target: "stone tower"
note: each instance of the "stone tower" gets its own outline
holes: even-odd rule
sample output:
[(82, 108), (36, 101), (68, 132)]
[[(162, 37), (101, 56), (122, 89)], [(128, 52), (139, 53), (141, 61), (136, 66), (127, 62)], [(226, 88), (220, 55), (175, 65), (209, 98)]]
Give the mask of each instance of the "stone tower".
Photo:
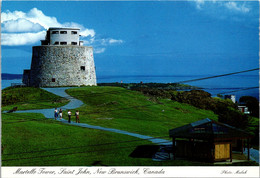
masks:
[(83, 46), (83, 42), (78, 40), (80, 36), (79, 33), (80, 29), (76, 28), (49, 28), (46, 34), (45, 40), (41, 40), (41, 46), (33, 46), (33, 51), (31, 65), (31, 70), (24, 70), (23, 77), (23, 83), (28, 86), (43, 87), (72, 86), (89, 85), (96, 85), (96, 77), (94, 61), (93, 52), (93, 48), (91, 47)]

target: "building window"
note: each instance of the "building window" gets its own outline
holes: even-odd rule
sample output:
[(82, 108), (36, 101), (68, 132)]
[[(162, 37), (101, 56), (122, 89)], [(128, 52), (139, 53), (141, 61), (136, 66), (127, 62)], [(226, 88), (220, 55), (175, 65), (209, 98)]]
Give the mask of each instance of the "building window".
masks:
[(67, 31), (60, 31), (60, 34), (67, 34)]
[(55, 82), (55, 78), (52, 78), (52, 82)]
[(85, 66), (82, 66), (80, 67), (81, 71), (85, 71)]
[(59, 45), (59, 42), (57, 41), (55, 41), (54, 45)]
[(67, 42), (60, 42), (60, 45), (67, 45)]
[(71, 34), (77, 34), (77, 31), (71, 31)]
[(71, 45), (77, 45), (77, 42), (71, 42)]
[(59, 31), (52, 31), (52, 34), (59, 34)]

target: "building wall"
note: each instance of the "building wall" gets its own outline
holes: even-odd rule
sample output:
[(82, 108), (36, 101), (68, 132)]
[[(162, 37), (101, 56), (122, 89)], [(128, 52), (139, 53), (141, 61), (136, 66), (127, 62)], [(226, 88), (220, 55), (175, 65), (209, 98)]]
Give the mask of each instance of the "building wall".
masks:
[[(71, 42), (76, 42), (77, 44), (75, 45), (79, 45), (79, 30), (75, 29), (65, 29), (67, 28), (63, 29), (58, 28), (56, 29), (50, 29), (50, 45), (55, 45), (55, 42), (59, 42), (59, 45), (61, 45), (60, 42), (67, 42), (66, 46), (67, 45), (71, 45)], [(66, 34), (62, 34), (61, 32), (66, 32)], [(72, 32), (77, 32), (77, 34), (73, 34)], [(52, 33), (54, 32), (59, 32), (57, 33)]]
[(64, 86), (94, 85), (96, 85), (96, 77), (94, 61), (93, 54), (93, 48), (85, 46), (33, 46), (33, 52), (29, 84), (31, 86), (41, 87)]

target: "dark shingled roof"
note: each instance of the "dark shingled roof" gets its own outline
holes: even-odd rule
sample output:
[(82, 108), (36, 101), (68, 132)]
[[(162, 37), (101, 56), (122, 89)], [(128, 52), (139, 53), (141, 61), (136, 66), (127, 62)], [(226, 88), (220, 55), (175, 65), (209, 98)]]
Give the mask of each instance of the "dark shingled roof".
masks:
[(210, 139), (219, 140), (225, 140), (240, 139), (244, 139), (252, 137), (250, 134), (242, 130), (223, 123), (221, 123), (207, 118), (202, 120), (198, 121), (185, 125), (184, 126), (169, 130), (169, 133), (170, 137), (179, 138), (188, 138), (206, 140)]

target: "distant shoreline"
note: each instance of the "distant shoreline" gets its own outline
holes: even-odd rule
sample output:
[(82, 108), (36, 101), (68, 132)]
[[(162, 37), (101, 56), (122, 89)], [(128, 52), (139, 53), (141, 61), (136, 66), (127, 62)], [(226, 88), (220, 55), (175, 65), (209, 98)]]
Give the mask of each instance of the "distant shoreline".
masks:
[[(102, 80), (109, 78), (117, 78), (121, 77), (122, 79), (134, 77), (135, 78), (139, 78), (146, 77), (151, 78), (158, 77), (158, 78), (162, 77), (166, 78), (171, 77), (189, 77), (193, 78), (194, 77), (199, 77), (197, 78), (204, 76), (214, 76), (212, 75), (208, 75), (204, 74), (206, 75), (103, 75), (97, 76), (97, 79)], [(22, 79), (23, 75), (24, 74), (18, 74), (2, 73), (1, 75), (1, 79), (4, 80), (15, 80)], [(253, 75), (239, 74), (236, 76), (259, 76), (257, 75)], [(157, 82), (160, 83), (170, 83), (168, 82)], [(135, 83), (139, 83), (137, 82), (132, 82)], [(237, 75), (232, 75), (235, 76)], [(101, 83), (103, 83), (102, 81)], [(154, 83), (153, 81), (152, 83)]]
[(2, 73), (1, 75), (1, 79), (4, 80), (13, 80), (22, 79), (22, 76), (24, 75), (20, 74), (14, 74)]

